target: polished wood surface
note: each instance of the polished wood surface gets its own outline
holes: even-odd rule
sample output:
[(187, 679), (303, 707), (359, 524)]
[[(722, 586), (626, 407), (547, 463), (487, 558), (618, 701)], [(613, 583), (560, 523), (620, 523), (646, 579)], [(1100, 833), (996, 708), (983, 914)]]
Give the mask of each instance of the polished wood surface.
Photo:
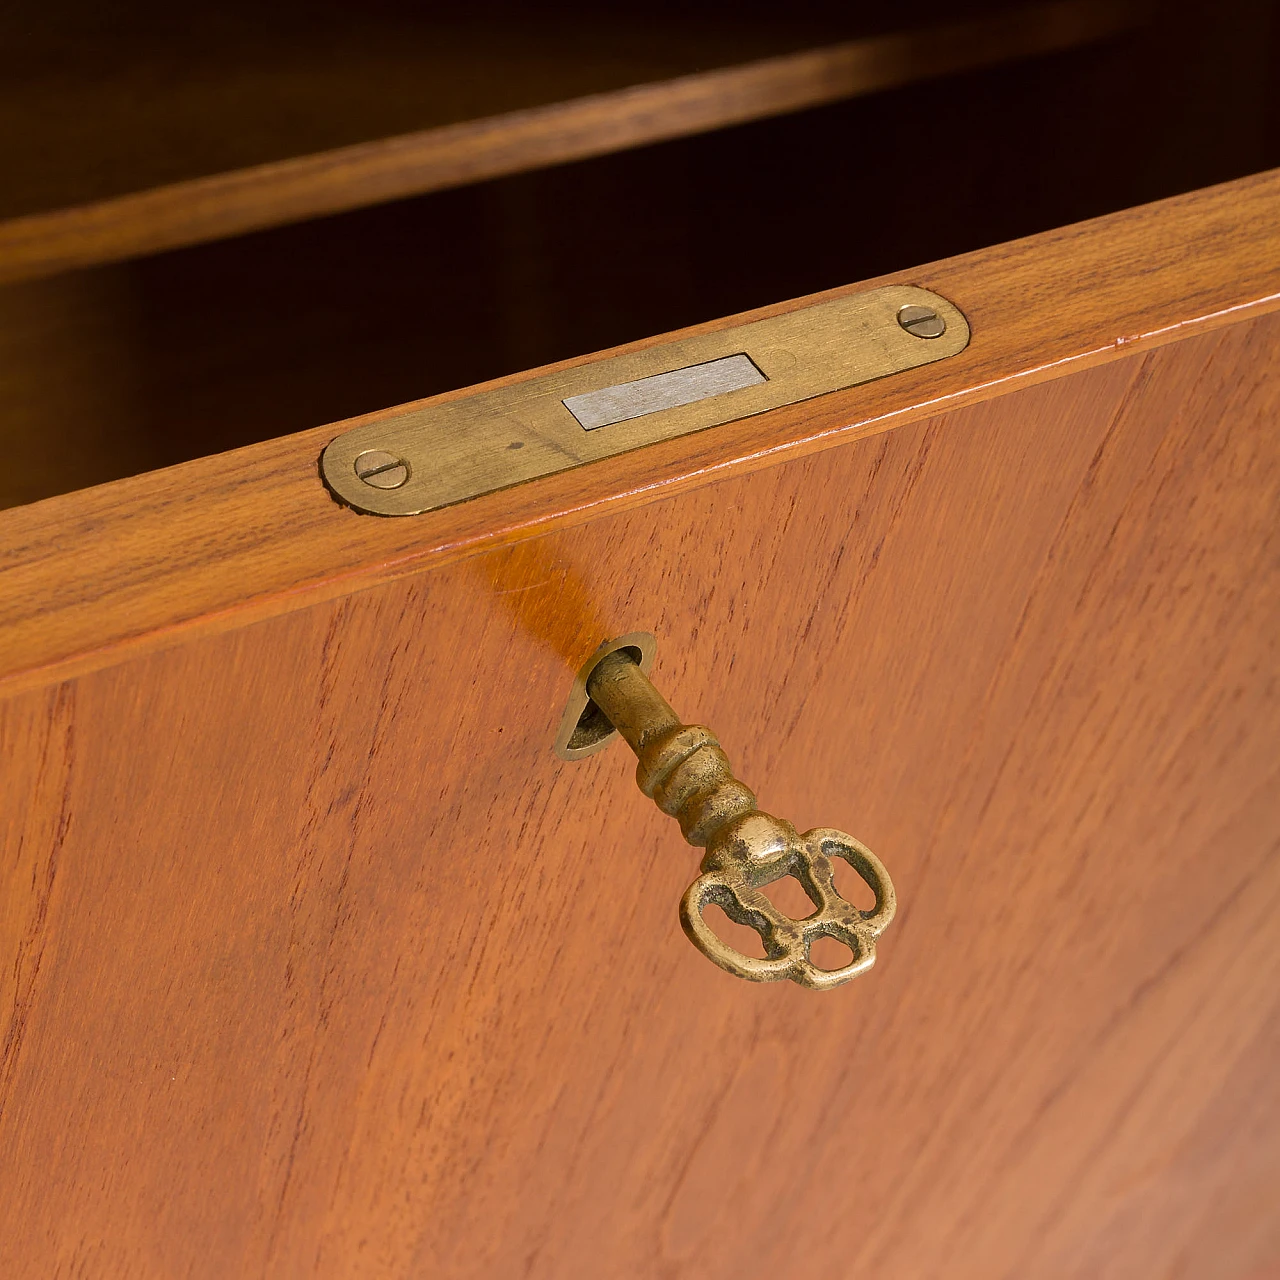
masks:
[[(592, 519), (606, 511), (651, 502), (658, 496), (893, 428), (947, 406), (972, 403), (1136, 351), (1280, 307), (1280, 173), (1271, 173), (834, 291), (827, 297), (880, 283), (909, 282), (937, 290), (964, 310), (975, 336), (965, 353), (940, 364), (650, 448), (407, 521), (358, 517), (334, 504), (316, 477), (322, 447), (349, 424), (339, 424), (0, 513), (0, 690), (39, 685), (201, 632), (235, 627), (473, 553), (488, 546)], [(761, 316), (805, 304), (799, 300), (753, 313)]]
[[(143, 652), (65, 680), (54, 675), (0, 702), (3, 932), (1, 936), (0, 1269), (5, 1275), (644, 1276), (1262, 1277), (1280, 1269), (1273, 1189), (1280, 1180), (1280, 887), (1277, 699), (1280, 317), (1248, 308), (1133, 352), (1082, 338), (1135, 332), (1101, 283), (1086, 314), (1062, 305), (1063, 336), (1027, 339), (1041, 373), (1004, 367), (1003, 328), (956, 265), (950, 279), (997, 350), (974, 364), (1009, 393), (917, 404), (914, 416), (814, 439), (824, 422), (848, 424), (848, 407), (812, 406), (804, 447), (698, 469), (611, 501), (610, 474), (552, 518), (491, 520), (485, 539), (425, 529), (416, 559), (373, 555), (415, 526), (332, 512), (372, 567), (330, 587), (331, 599)], [(565, 765), (550, 749), (574, 666), (605, 636), (644, 626), (659, 634), (655, 682), (684, 714), (713, 726), (766, 807), (799, 823), (846, 826), (887, 861), (902, 903), (872, 975), (832, 995), (740, 983), (709, 965), (680, 935), (675, 906), (698, 857), (635, 787), (624, 750)], [(168, 507), (172, 538), (150, 552), (201, 585), (195, 528), (237, 567), (246, 600), (261, 583), (247, 530), (266, 504), (231, 488), (217, 539), (207, 509)], [(1209, 233), (1193, 275), (1202, 291), (1228, 287)], [(64, 573), (90, 552), (88, 532), (61, 547)], [(1045, 245), (1005, 248), (1009, 262), (1046, 261)], [(1228, 241), (1243, 255), (1252, 223), (1244, 214)], [(1077, 233), (1063, 262), (1089, 267)]]
[(0, 210), (0, 283), (174, 248), (749, 121), (953, 73), (1079, 47), (1133, 28), (1146, 14), (1146, 5), (1098, 0), (1055, 0), (943, 25), (880, 35), (728, 66), (819, 34), (810, 24), (762, 24), (752, 17), (683, 20), (675, 31), (649, 21), (634, 29), (593, 21), (486, 24), (396, 33), (379, 29), (372, 50), (354, 33), (328, 32), (333, 44), (291, 40), (282, 66), (259, 53), (244, 66), (245, 52), (220, 72), (202, 65), (159, 73), (138, 55), (142, 85), (125, 73), (74, 88), (74, 78), (15, 79), (0, 108), (24, 122), (11, 131), (9, 170), (18, 176)]

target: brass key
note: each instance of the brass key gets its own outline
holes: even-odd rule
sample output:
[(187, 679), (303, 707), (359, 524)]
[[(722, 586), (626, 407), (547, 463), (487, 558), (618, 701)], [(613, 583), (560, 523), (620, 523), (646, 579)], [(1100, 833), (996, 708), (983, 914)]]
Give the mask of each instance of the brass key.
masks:
[[(793, 825), (758, 810), (753, 792), (735, 778), (716, 737), (705, 727), (684, 725), (628, 651), (621, 648), (602, 657), (585, 680), (589, 698), (638, 755), (637, 785), (666, 813), (677, 818), (687, 842), (706, 849), (699, 876), (686, 891), (680, 905), (681, 924), (693, 944), (721, 968), (744, 979), (761, 982), (787, 979), (823, 991), (840, 985), (873, 966), (876, 940), (893, 918), (896, 894), (884, 866), (862, 843), (839, 831), (820, 827), (798, 835)], [(720, 939), (703, 919), (703, 909), (714, 902), (731, 920), (756, 930), (764, 944), (765, 958), (746, 956)], [(794, 875), (816, 907), (812, 915), (795, 921), (782, 913), (761, 890), (788, 875)], [(836, 891), (831, 859), (843, 858), (875, 893), (875, 907), (861, 911)], [(816, 967), (809, 956), (814, 940), (826, 936), (844, 943), (853, 954), (849, 963), (832, 971)]]

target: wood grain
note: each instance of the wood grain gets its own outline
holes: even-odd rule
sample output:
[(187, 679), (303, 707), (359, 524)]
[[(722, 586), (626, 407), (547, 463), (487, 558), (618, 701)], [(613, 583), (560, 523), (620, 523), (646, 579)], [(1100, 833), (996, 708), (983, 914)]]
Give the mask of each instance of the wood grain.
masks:
[[(3, 917), (0, 1131), (0, 1269), (5, 1275), (636, 1276), (1127, 1277), (1182, 1274), (1248, 1280), (1280, 1270), (1273, 1190), (1280, 1178), (1280, 937), (1277, 639), (1280, 634), (1280, 316), (1244, 315), (1236, 322), (1086, 366), (1039, 337), (1045, 379), (811, 452), (653, 492), (646, 506), (596, 505), (585, 520), (462, 559), (420, 557), (413, 574), (27, 690), (0, 702)], [(550, 750), (572, 667), (602, 636), (638, 627), (659, 634), (655, 679), (680, 712), (711, 725), (771, 812), (855, 831), (891, 866), (902, 904), (871, 976), (832, 996), (739, 983), (711, 966), (680, 935), (675, 907), (697, 858), (636, 788), (621, 749), (566, 766)], [(1207, 288), (1214, 237), (1194, 275)]]
[[(651, 502), (665, 494), (878, 433), (946, 407), (972, 403), (1280, 306), (1280, 173), (1271, 173), (837, 290), (824, 297), (889, 282), (916, 282), (955, 301), (970, 322), (974, 338), (964, 354), (932, 367), (673, 441), (410, 520), (363, 518), (335, 505), (317, 478), (317, 460), (324, 445), (350, 423), (339, 424), (0, 513), (0, 690), (41, 685), (203, 631), (234, 627), (356, 590), (500, 543), (594, 518), (604, 511)], [(803, 299), (749, 314), (767, 315), (805, 304)], [(685, 333), (739, 323), (732, 317)]]
[[(1057, 0), (958, 23), (867, 38), (562, 101), (551, 101), (482, 118), (466, 118), (403, 134), (221, 172), (85, 204), (33, 213), (0, 222), (0, 284), (188, 245), (732, 125), (962, 71), (1079, 47), (1135, 27), (1147, 6), (1094, 0)], [(499, 95), (529, 78), (527, 69), (510, 67), (499, 57), (500, 74), (488, 73)], [(560, 58), (570, 84), (575, 79), (573, 60), (587, 56), (566, 39)], [(425, 79), (451, 79), (447, 57)], [(719, 43), (740, 44), (743, 34), (731, 26)], [(617, 70), (625, 78), (630, 68), (625, 60)], [(546, 93), (538, 76), (533, 93)], [(529, 56), (546, 58), (537, 46)]]

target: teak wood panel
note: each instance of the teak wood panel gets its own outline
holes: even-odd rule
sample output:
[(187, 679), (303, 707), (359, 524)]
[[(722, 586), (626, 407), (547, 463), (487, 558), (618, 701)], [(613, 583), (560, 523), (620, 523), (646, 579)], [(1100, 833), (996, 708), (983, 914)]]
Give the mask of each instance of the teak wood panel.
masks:
[[(0, 513), (0, 691), (14, 691), (123, 659), (125, 655), (287, 611), (508, 541), (559, 528), (680, 490), (887, 430), (948, 407), (971, 403), (1280, 307), (1280, 172), (1273, 172), (686, 330), (670, 337), (708, 331), (885, 283), (915, 283), (943, 294), (963, 310), (974, 336), (965, 353), (933, 366), (654, 446), (407, 521), (359, 517), (333, 503), (317, 478), (317, 458), (327, 442), (353, 422), (395, 417), (397, 408)], [(634, 350), (664, 340), (658, 337), (615, 349)], [(534, 376), (532, 371), (488, 384), (501, 385)]]
[[(7, 1275), (653, 1276), (1260, 1277), (1280, 1269), (1280, 1078), (1278, 559), (1280, 318), (1264, 315), (579, 524), (18, 694), (3, 703), (4, 910), (0, 1269)], [(891, 866), (902, 904), (870, 976), (832, 995), (740, 983), (710, 966), (680, 935), (674, 908), (697, 857), (636, 789), (622, 748), (567, 766), (549, 750), (573, 666), (604, 636), (642, 626), (659, 634), (655, 679), (682, 713), (713, 726), (766, 807), (799, 823), (847, 826)]]
[[(0, 222), (0, 283), (188, 245), (778, 115), (918, 81), (1080, 47), (1131, 29), (1149, 14), (1136, 0), (1052, 0), (960, 22), (884, 34), (761, 58), (794, 43), (805, 26), (760, 26), (745, 15), (715, 23), (686, 14), (674, 30), (659, 33), (650, 17), (637, 30), (584, 19), (429, 29), (312, 32), (301, 44), (293, 31), (276, 67), (232, 44), (230, 66), (210, 68), (208, 51), (190, 51), (186, 63), (163, 70), (165, 58), (141, 56), (135, 75), (61, 74), (41, 83), (17, 77), (0, 110), (23, 121), (12, 133), (10, 167), (26, 181), (11, 182), (0, 209), (17, 215)], [(105, 200), (84, 193), (86, 184), (124, 186)]]

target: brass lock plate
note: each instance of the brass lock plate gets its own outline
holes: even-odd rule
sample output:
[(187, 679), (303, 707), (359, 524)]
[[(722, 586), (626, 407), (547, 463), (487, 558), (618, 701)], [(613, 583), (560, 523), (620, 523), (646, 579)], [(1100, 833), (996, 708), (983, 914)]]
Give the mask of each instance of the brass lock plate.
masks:
[(663, 440), (698, 431), (928, 364), (959, 353), (969, 344), (969, 326), (958, 309), (939, 295), (915, 286), (894, 285), (852, 295), (714, 333), (698, 335), (418, 409), (352, 429), (331, 442), (321, 458), (324, 481), (339, 498), (360, 512), (393, 517), (419, 514)]

